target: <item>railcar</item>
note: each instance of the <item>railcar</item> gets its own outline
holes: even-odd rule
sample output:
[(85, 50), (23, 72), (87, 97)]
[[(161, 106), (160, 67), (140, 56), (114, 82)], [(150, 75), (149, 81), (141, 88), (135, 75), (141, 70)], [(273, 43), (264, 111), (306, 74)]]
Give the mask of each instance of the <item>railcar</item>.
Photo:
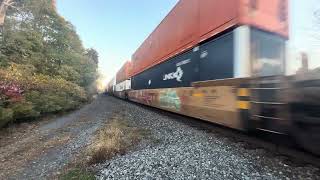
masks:
[[(288, 0), (280, 0), (261, 1), (257, 0), (181, 0), (142, 44), (132, 56), (132, 60), (124, 65), (117, 74), (108, 91), (121, 98), (165, 110), (200, 119), (243, 131), (256, 130), (292, 135), (307, 149), (316, 154), (320, 154), (320, 111), (318, 102), (294, 99), (297, 93), (306, 98), (311, 91), (296, 91), (311, 86), (313, 91), (320, 89), (319, 76), (312, 79), (300, 79), (295, 76), (286, 76), (286, 64), (288, 60), (286, 56), (286, 43), (289, 38), (288, 31)], [(300, 115), (308, 111), (308, 121), (304, 121)], [(312, 97), (320, 98), (313, 93)]]

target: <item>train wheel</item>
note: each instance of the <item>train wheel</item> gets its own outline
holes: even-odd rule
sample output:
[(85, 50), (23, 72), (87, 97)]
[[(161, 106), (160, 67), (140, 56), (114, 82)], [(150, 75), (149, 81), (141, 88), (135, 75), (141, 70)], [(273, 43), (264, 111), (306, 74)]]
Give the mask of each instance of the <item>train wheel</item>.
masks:
[(303, 115), (305, 114), (295, 114), (294, 118), (299, 121), (295, 121), (294, 128), (294, 135), (299, 144), (300, 145), (306, 150), (316, 155), (320, 156), (320, 125), (318, 124), (314, 124), (302, 122), (304, 120), (306, 120), (310, 117)]

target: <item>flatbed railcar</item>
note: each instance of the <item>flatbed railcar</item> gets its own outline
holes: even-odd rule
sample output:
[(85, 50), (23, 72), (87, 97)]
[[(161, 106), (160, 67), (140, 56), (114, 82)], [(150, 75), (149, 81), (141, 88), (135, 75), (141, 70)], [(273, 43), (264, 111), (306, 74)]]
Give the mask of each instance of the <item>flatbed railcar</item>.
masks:
[[(308, 72), (293, 76), (286, 76), (286, 43), (288, 39), (288, 0), (280, 0), (261, 1), (257, 0), (232, 0), (228, 1), (220, 0), (181, 0), (133, 55), (130, 63), (126, 63), (108, 85), (108, 92), (121, 98), (169, 111), (219, 124), (242, 131), (259, 130), (291, 135), (306, 149), (316, 154), (320, 154), (320, 95), (314, 92), (320, 92), (320, 76), (315, 72)], [(188, 21), (183, 20), (188, 17)]]

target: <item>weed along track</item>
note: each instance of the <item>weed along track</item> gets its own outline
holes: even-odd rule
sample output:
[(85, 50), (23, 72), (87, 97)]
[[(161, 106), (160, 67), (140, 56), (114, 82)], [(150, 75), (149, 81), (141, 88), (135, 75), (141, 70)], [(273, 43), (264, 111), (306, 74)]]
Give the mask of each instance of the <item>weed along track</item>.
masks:
[(92, 144), (88, 147), (90, 160), (87, 162), (90, 164), (94, 164), (101, 163), (114, 157), (118, 155), (123, 155), (131, 149), (138, 143), (140, 142), (143, 137), (142, 130), (134, 127), (131, 127), (125, 119), (125, 116), (121, 115), (117, 115), (111, 119), (111, 121), (105, 127), (100, 130), (94, 139)]

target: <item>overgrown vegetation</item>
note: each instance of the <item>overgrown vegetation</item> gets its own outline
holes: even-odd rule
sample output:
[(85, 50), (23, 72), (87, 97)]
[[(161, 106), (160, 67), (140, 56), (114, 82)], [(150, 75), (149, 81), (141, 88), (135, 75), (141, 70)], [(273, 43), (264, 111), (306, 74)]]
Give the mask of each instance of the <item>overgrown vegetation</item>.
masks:
[(92, 164), (96, 164), (101, 163), (114, 157), (118, 155), (123, 155), (142, 139), (143, 137), (147, 135), (148, 131), (134, 127), (129, 126), (129, 124), (123, 119), (116, 118), (110, 122), (107, 126), (99, 131), (95, 139), (91, 145), (88, 149), (87, 156), (88, 157), (87, 164), (91, 165)]
[(0, 47), (0, 128), (10, 122), (35, 118), (45, 114), (71, 110), (76, 108), (83, 103), (89, 100), (92, 95), (96, 92), (94, 83), (97, 77), (98, 53), (93, 49), (85, 49), (72, 24), (71, 24), (58, 15), (54, 8), (52, 7), (51, 0), (16, 0), (13, 8), (9, 7), (6, 13)]

